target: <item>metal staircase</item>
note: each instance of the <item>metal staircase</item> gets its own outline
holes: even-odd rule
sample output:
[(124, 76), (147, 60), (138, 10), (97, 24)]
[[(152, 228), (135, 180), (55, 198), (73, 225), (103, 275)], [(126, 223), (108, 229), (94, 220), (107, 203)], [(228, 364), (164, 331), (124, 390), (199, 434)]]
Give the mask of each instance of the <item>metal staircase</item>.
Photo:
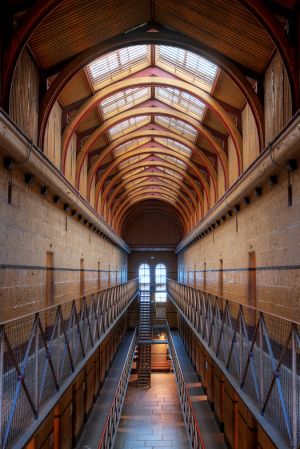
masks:
[(149, 388), (151, 385), (151, 299), (150, 292), (141, 292), (140, 296), (139, 311), (138, 341), (138, 388)]

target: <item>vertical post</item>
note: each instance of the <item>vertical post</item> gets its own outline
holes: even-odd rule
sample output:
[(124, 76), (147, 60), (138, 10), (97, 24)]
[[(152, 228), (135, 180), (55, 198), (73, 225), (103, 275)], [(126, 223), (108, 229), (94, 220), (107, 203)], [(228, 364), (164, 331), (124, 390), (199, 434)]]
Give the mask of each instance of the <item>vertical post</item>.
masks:
[[(34, 391), (34, 395), (35, 407), (38, 414), (39, 404), (39, 327), (37, 324), (36, 328), (35, 345), (35, 376)], [(37, 313), (34, 320), (38, 321), (39, 319), (39, 314)], [(47, 363), (47, 361), (44, 362)]]
[(291, 341), (292, 353), (292, 442), (293, 448), (297, 448), (297, 400), (298, 396), (297, 387), (297, 346), (296, 335), (297, 329), (296, 325), (292, 322), (292, 337)]
[(260, 408), (261, 408), (263, 404), (264, 390), (264, 384), (263, 355), (264, 357), (263, 351), (263, 335), (262, 316), (262, 312), (259, 312), (259, 364), (260, 392)]
[(0, 328), (0, 448), (2, 448), (3, 436), (3, 424), (2, 420), (3, 406), (2, 408), (3, 400), (3, 394), (4, 366), (4, 327), (3, 324)]

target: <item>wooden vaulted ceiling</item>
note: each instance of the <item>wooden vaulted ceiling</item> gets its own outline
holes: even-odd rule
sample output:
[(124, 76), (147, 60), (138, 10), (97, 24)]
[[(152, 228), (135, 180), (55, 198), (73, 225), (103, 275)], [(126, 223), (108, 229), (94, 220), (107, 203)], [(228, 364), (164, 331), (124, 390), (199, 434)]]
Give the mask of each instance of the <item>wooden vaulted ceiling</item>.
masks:
[[(122, 233), (122, 226), (144, 202), (158, 200), (172, 209), (184, 233), (188, 232), (218, 198), (218, 177), (222, 173), (226, 190), (228, 186), (227, 147), (228, 135), (233, 139), (238, 161), (241, 153), (241, 112), (246, 103), (251, 103), (263, 147), (261, 110), (256, 92), (263, 73), (275, 49), (274, 40), (251, 11), (260, 2), (255, 0), (253, 8), (247, 0), (100, 0), (52, 0), (54, 6), (30, 35), (28, 46), (44, 76), (48, 81), (50, 103), (57, 99), (63, 111), (64, 127), (62, 138), (62, 155), (66, 154), (71, 136), (77, 133), (77, 162), (76, 185), (79, 189), (82, 165), (86, 158), (88, 166), (88, 200), (92, 181), (96, 180), (95, 201), (94, 205), (117, 232)], [(149, 35), (174, 32), (178, 41), (190, 38), (199, 45), (200, 52), (213, 62), (220, 61), (212, 87), (208, 89), (184, 77), (181, 72), (156, 63), (156, 53), (160, 42), (149, 42), (149, 61), (134, 74), (130, 72), (106, 85), (93, 86), (87, 69), (94, 57), (104, 54), (100, 43), (109, 42), (108, 48), (112, 49), (112, 39), (123, 34), (136, 33), (140, 31)], [(105, 99), (129, 88), (136, 89), (148, 88), (148, 97), (105, 118), (99, 106)], [(180, 104), (173, 104), (157, 94), (160, 86), (189, 94), (205, 105), (205, 112), (200, 119)], [(166, 117), (197, 130), (195, 139), (167, 124)], [(127, 120), (132, 122), (136, 119), (141, 121), (113, 137), (110, 130)], [(271, 4), (290, 12), (296, 6), (294, 1), (269, 0)], [(63, 74), (70, 67), (71, 76), (63, 78)], [(9, 2), (17, 6), (17, 0)], [(49, 115), (45, 106), (45, 118)], [(185, 49), (190, 44), (186, 40)]]

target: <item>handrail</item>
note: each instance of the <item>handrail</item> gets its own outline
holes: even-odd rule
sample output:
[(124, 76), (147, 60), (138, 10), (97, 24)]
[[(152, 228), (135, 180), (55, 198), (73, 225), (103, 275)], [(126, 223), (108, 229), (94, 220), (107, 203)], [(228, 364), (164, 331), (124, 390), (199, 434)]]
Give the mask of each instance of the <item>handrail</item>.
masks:
[(169, 296), (181, 314), (195, 333), (208, 352), (220, 367), (227, 378), (234, 384), (237, 391), (244, 396), (256, 417), (262, 425), (272, 429), (273, 436), (281, 441), (281, 445), (294, 449), (298, 448), (300, 441), (300, 325), (296, 323), (238, 303), (207, 293), (168, 279), (167, 286)]
[(138, 293), (138, 284), (136, 279), (125, 284), (120, 284), (95, 294), (88, 295), (83, 298), (66, 302), (0, 325), (0, 449), (7, 449), (18, 443), (28, 428), (42, 418), (53, 396), (59, 392), (81, 367), (85, 360), (91, 356), (104, 338), (124, 313)]
[(171, 354), (179, 395), (182, 410), (186, 428), (190, 443), (192, 449), (206, 449), (201, 432), (197, 419), (195, 415), (191, 399), (184, 378), (176, 351), (172, 336), (169, 328), (168, 331), (168, 343)]
[(105, 424), (101, 434), (100, 441), (97, 449), (110, 449), (113, 447), (116, 434), (118, 426), (126, 393), (134, 355), (136, 343), (137, 335), (136, 329), (135, 329), (125, 362), (120, 377), (113, 400), (106, 418)]

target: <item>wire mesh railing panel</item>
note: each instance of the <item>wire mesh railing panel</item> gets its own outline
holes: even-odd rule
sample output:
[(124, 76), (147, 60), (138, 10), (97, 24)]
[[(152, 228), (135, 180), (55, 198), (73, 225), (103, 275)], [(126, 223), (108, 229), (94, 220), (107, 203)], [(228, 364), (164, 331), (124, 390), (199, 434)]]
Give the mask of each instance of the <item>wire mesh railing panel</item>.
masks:
[[(38, 419), (50, 398), (58, 391), (60, 387), (75, 371), (77, 367), (101, 340), (107, 331), (112, 327), (129, 305), (137, 293), (138, 287), (136, 279), (125, 284), (118, 285), (106, 290), (75, 300), (51, 307), (34, 314), (5, 323), (0, 326), (0, 449), (6, 449), (12, 447), (33, 421)], [(115, 311), (118, 304), (119, 314)], [(102, 308), (105, 302), (105, 310)], [(105, 321), (105, 326), (101, 325)]]
[(237, 381), (237, 387), (247, 394), (250, 402), (257, 409), (257, 416), (263, 416), (273, 427), (274, 431), (290, 448), (297, 449), (300, 443), (300, 324), (266, 313), (254, 308), (208, 294), (183, 284), (168, 279), (168, 293), (178, 309), (189, 323), (205, 346), (211, 351), (220, 363), (225, 373), (229, 373)]

